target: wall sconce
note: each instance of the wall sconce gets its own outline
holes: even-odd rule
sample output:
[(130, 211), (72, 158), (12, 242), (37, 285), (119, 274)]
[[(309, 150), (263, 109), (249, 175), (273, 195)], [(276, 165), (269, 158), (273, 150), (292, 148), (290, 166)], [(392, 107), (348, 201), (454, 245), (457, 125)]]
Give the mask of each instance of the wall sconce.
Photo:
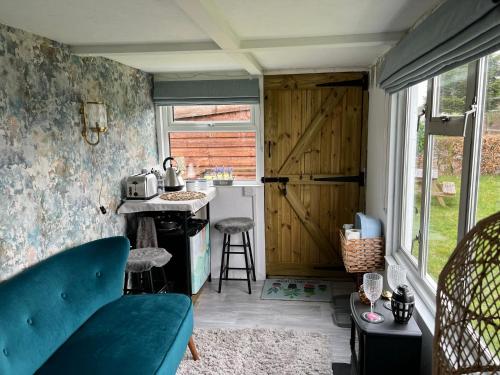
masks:
[[(88, 144), (93, 146), (98, 144), (100, 140), (100, 134), (107, 132), (107, 110), (105, 104), (101, 102), (84, 102), (82, 105), (81, 112), (83, 119), (83, 128), (81, 133), (83, 138)], [(94, 141), (88, 138), (88, 133), (88, 132), (97, 134), (97, 139)]]

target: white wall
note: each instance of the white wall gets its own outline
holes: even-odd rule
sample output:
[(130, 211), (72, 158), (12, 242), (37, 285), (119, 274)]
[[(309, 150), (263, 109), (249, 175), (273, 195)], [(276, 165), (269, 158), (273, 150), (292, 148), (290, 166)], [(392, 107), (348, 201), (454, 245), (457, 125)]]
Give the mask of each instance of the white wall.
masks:
[(366, 188), (366, 214), (380, 218), (386, 227), (387, 209), (387, 178), (388, 160), (387, 156), (389, 125), (389, 102), (390, 98), (383, 90), (376, 88), (371, 88), (369, 92), (368, 138), (367, 149), (367, 165)]
[[(258, 280), (264, 280), (266, 275), (265, 264), (265, 247), (264, 234), (265, 230), (264, 221), (264, 191), (263, 186), (257, 184), (253, 186), (241, 187), (237, 186), (227, 187), (217, 187), (217, 195), (210, 204), (211, 235), (212, 263), (211, 270), (213, 278), (218, 279), (220, 274), (221, 254), (222, 249), (223, 235), (215, 229), (214, 225), (220, 220), (231, 217), (249, 217), (253, 219), (255, 223), (254, 230), (250, 232), (250, 236), (256, 269), (256, 276)], [(243, 255), (230, 255), (230, 267), (245, 267)], [(235, 270), (230, 272), (229, 277), (240, 278), (246, 277), (244, 271)], [(242, 243), (241, 235), (234, 235), (231, 239), (231, 243), (238, 244)], [(232, 251), (240, 251), (241, 249), (236, 248)], [(242, 284), (245, 289), (247, 284)]]

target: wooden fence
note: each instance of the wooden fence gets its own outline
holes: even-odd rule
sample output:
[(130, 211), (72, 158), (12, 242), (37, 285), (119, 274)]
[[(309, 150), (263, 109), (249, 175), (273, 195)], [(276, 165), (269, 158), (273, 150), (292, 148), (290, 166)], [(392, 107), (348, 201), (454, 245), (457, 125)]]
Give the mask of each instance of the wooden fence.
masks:
[(197, 177), (203, 177), (203, 175), (216, 167), (229, 167), (233, 168), (233, 174), (237, 179), (252, 180), (256, 179), (256, 144), (255, 133), (251, 132), (176, 132), (170, 134), (170, 154), (174, 157), (184, 157), (186, 168), (191, 164), (194, 167)]

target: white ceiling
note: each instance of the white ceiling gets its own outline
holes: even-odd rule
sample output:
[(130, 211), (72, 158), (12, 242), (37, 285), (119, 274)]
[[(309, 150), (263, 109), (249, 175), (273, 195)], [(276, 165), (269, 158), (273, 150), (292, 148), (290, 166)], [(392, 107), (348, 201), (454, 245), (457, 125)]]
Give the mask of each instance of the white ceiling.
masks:
[(109, 55), (102, 55), (122, 63), (148, 72), (161, 73), (195, 72), (200, 71), (200, 66), (202, 66), (202, 71), (230, 71), (241, 70), (241, 66), (234, 61), (231, 57), (223, 53), (194, 53), (172, 54), (150, 53), (152, 54), (131, 54)]
[(437, 1), (425, 0), (281, 0), (215, 0), (216, 4), (223, 12), (235, 32), (243, 39), (296, 37), (376, 33), (394, 31), (405, 31), (427, 10)]
[(362, 48), (358, 47), (334, 48), (329, 47), (301, 48), (296, 48), (284, 50), (264, 50), (254, 52), (254, 55), (266, 71), (299, 69), (304, 70), (310, 69), (327, 70), (329, 69), (336, 70), (360, 69), (368, 67), (367, 62), (373, 61), (374, 57), (381, 55), (390, 47), (386, 46), (367, 46)]
[(0, 23), (19, 28), (71, 45), (77, 54), (104, 56), (149, 72), (180, 72), (245, 70), (251, 74), (271, 73), (278, 70), (302, 70), (367, 68), (399, 39), (404, 31), (410, 27), (424, 14), (435, 7), (441, 0), (200, 0), (0, 0)]
[(210, 40), (210, 38), (179, 9), (174, 0), (0, 0), (0, 22), (12, 26), (41, 35), (60, 42), (72, 45), (95, 44), (188, 41)]

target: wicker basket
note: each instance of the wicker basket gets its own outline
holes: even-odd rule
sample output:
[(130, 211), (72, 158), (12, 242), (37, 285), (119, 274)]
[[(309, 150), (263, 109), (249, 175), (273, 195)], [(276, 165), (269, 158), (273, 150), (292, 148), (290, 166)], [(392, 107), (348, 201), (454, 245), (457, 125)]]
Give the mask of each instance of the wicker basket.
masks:
[(341, 231), (339, 231), (343, 262), (348, 273), (359, 273), (370, 272), (378, 270), (383, 270), (385, 265), (384, 258), (384, 238), (380, 237), (363, 239), (347, 240)]

